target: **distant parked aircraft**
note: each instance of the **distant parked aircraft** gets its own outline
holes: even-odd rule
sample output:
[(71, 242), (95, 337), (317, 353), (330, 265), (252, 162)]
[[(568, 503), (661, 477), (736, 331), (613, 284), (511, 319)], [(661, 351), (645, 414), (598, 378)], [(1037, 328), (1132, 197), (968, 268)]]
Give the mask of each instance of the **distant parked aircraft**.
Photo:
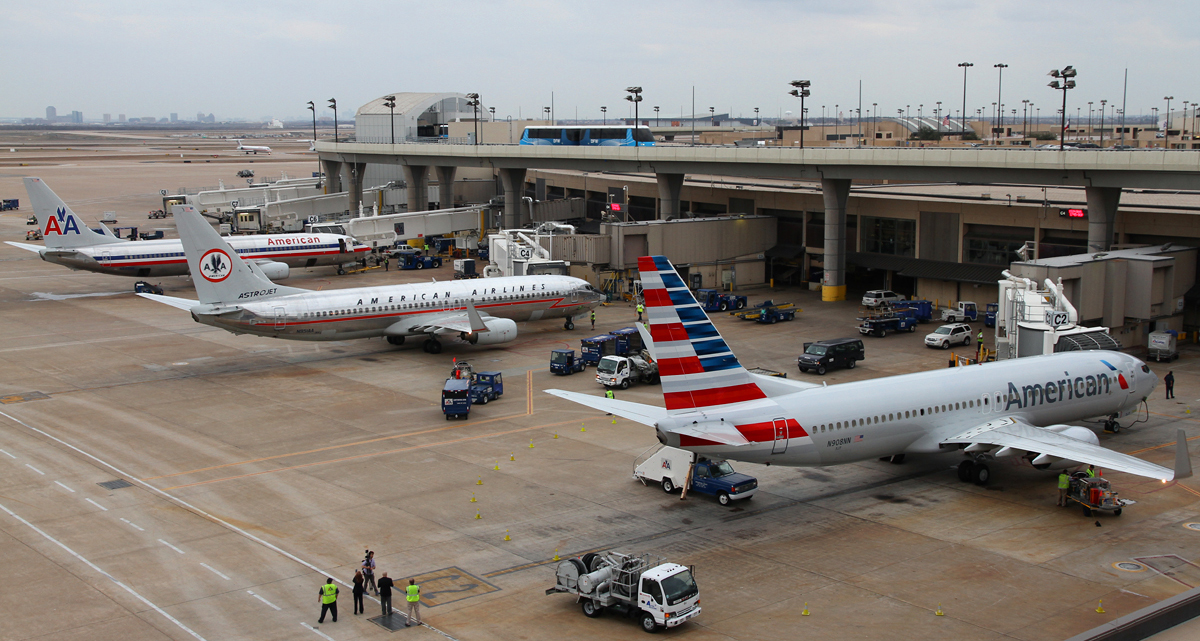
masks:
[(268, 146), (248, 146), (243, 144), (241, 140), (237, 140), (238, 145), (237, 150), (242, 151), (247, 154), (251, 154), (252, 153), (256, 155), (259, 153), (271, 154), (271, 148)]

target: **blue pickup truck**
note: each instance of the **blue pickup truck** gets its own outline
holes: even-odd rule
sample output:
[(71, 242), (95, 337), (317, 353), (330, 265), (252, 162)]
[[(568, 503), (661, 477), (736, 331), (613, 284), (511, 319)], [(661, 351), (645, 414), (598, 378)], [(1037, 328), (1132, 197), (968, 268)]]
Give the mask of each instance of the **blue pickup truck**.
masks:
[(700, 458), (693, 464), (693, 452), (665, 446), (660, 448), (643, 461), (635, 465), (634, 478), (644, 483), (653, 482), (661, 485), (665, 492), (672, 493), (686, 485), (690, 481), (690, 491), (715, 496), (721, 505), (727, 506), (738, 500), (747, 500), (753, 497), (757, 489), (757, 478), (736, 472), (727, 461)]

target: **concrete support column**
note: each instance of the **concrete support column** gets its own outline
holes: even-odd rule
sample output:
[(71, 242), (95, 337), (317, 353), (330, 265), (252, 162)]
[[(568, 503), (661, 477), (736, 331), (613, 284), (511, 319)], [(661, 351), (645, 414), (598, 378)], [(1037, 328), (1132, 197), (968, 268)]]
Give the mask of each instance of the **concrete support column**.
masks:
[(659, 219), (677, 218), (681, 217), (680, 206), (680, 200), (681, 190), (684, 179), (684, 174), (670, 174), (656, 173), (658, 189), (659, 205)]
[(845, 278), (845, 265), (846, 209), (851, 182), (851, 179), (822, 179), (822, 188), (825, 211), (824, 268), (822, 280), (822, 300), (828, 302), (845, 300), (846, 291)]
[(530, 213), (524, 212), (522, 197), (524, 193), (524, 186), (527, 170), (523, 168), (507, 168), (499, 170), (505, 197), (505, 208), (503, 226), (508, 229), (515, 229), (524, 227), (528, 224)]
[(322, 170), (325, 175), (326, 194), (338, 193), (342, 191), (342, 177), (341, 175), (343, 162), (338, 161), (321, 159)]
[(352, 217), (357, 216), (363, 196), (363, 178), (366, 167), (366, 163), (348, 163), (347, 167), (349, 176), (349, 208)]
[(452, 208), (454, 205), (454, 184), (457, 167), (453, 166), (439, 166), (435, 167), (439, 188), (439, 195), (440, 207), (444, 209)]
[(1088, 253), (1095, 253), (1108, 251), (1112, 243), (1115, 223), (1121, 192), (1121, 188), (1109, 187), (1095, 187), (1089, 186), (1085, 188), (1086, 195), (1088, 223)]
[(417, 165), (404, 165), (403, 169), (407, 186), (408, 212), (428, 210), (428, 167)]

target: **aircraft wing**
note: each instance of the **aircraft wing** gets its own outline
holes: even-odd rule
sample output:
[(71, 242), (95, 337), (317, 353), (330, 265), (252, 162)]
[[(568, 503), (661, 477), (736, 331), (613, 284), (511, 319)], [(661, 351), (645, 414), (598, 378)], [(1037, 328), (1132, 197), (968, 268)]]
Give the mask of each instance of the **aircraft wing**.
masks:
[(1168, 481), (1175, 477), (1175, 472), (1167, 468), (1087, 442), (1032, 425), (1016, 418), (1004, 417), (972, 428), (941, 441), (950, 444), (986, 444), (1039, 453), (1145, 477)]
[(138, 293), (138, 296), (184, 310), (189, 311), (194, 307), (200, 304), (199, 301), (169, 296), (146, 293)]
[(556, 389), (543, 390), (549, 394), (595, 409), (622, 417), (647, 426), (653, 426), (659, 421), (667, 417), (667, 412), (665, 408), (596, 396)]
[(23, 243), (11, 241), (4, 241), (8, 244), (15, 247), (36, 253), (40, 253), (46, 247), (42, 246)]
[(482, 331), (487, 331), (486, 321), (497, 319), (496, 317), (481, 315), (476, 309), (472, 303), (468, 302), (466, 311), (442, 314), (434, 313), (426, 314), (404, 321), (398, 321), (397, 325), (410, 332), (420, 332), (436, 334), (459, 333), (470, 333)]

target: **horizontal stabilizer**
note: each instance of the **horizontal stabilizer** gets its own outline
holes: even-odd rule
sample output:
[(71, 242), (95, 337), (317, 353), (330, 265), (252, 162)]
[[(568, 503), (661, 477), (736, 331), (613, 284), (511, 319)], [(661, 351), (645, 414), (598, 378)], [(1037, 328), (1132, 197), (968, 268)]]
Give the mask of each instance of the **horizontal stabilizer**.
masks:
[(722, 421), (705, 421), (707, 422), (670, 427), (665, 430), (669, 432), (732, 446), (743, 446), (751, 443), (745, 436), (730, 423)]
[(36, 253), (41, 253), (42, 249), (46, 249), (42, 246), (23, 243), (11, 241), (4, 241), (9, 245), (28, 251)]
[(187, 311), (200, 304), (199, 301), (169, 296), (146, 293), (139, 293), (138, 296), (157, 302)]
[(549, 394), (608, 413), (616, 415), (641, 424), (653, 427), (658, 422), (668, 416), (665, 408), (573, 392), (555, 389), (543, 390)]

